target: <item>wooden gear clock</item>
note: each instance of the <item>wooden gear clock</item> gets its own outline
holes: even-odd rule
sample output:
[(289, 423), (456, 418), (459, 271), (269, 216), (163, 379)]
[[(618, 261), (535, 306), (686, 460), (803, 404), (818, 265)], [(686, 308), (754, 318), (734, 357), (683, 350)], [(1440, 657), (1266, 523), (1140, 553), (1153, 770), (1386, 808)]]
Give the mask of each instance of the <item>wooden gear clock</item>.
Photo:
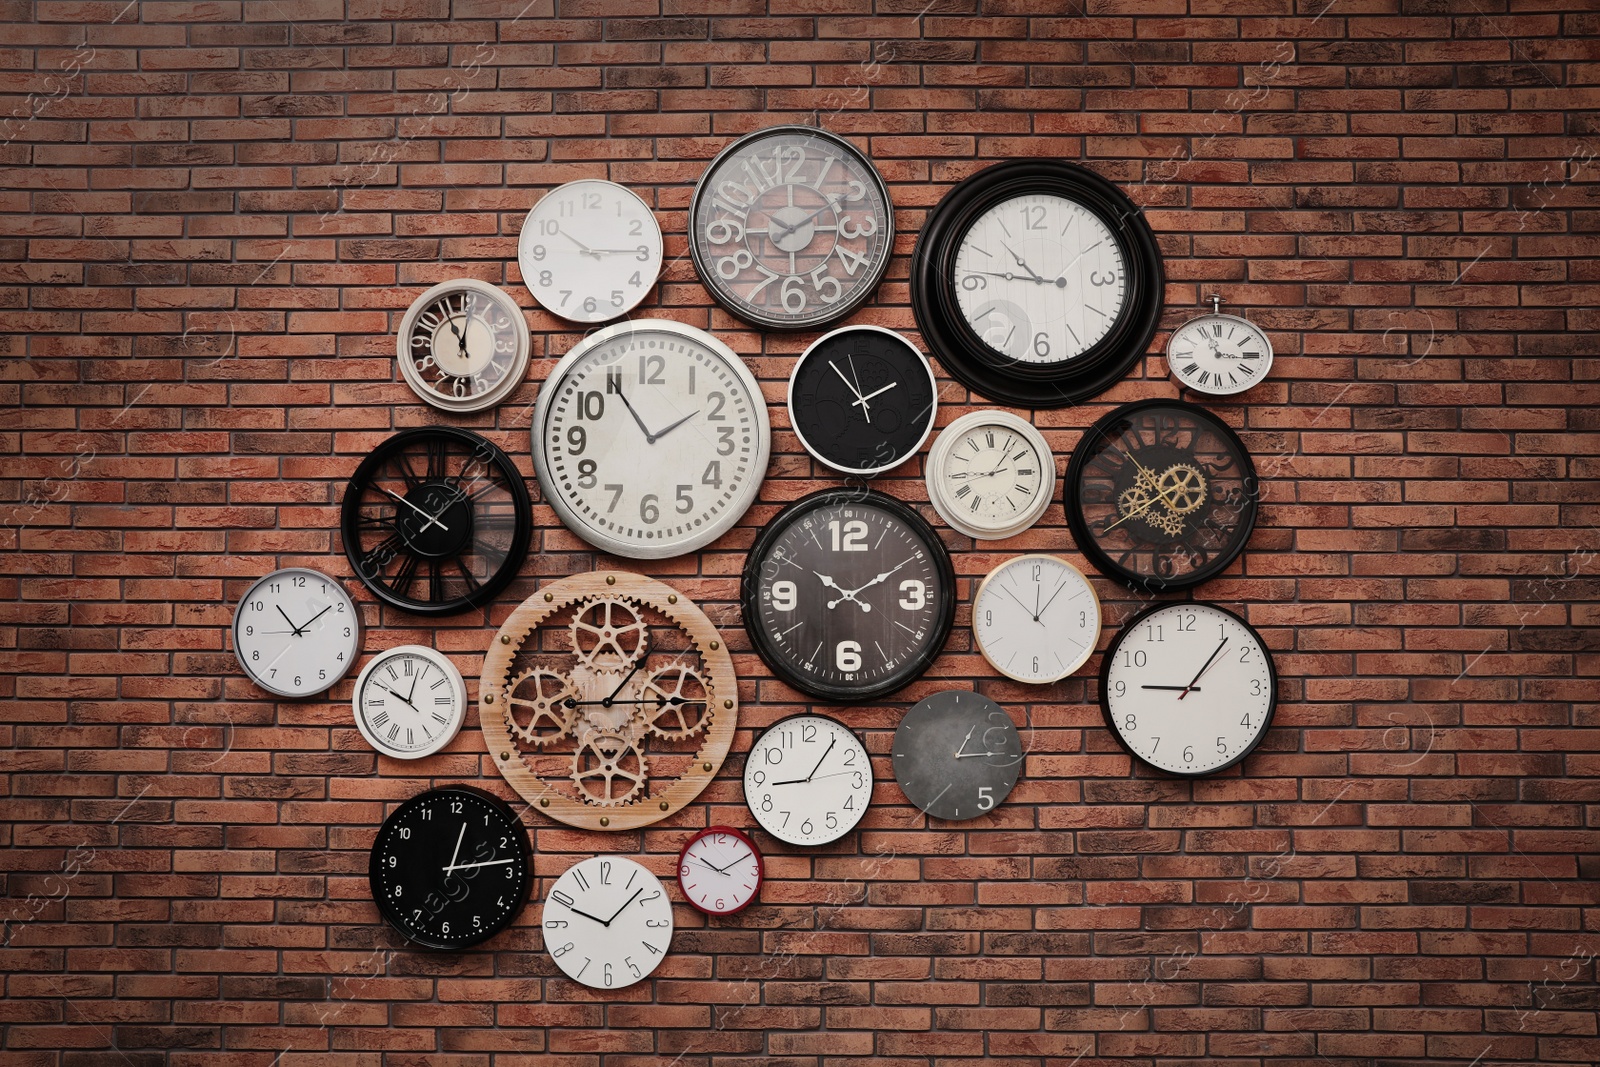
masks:
[(737, 684), (730, 655), (716, 628), (692, 602), (665, 584), (630, 572), (601, 572), (568, 577), (548, 585), (515, 609), (496, 635), (486, 655), (480, 686), (480, 720), (491, 758), (514, 789), (539, 812), (577, 828), (614, 831), (637, 828), (669, 816), (693, 801), (714, 777), (729, 751), (737, 722)]

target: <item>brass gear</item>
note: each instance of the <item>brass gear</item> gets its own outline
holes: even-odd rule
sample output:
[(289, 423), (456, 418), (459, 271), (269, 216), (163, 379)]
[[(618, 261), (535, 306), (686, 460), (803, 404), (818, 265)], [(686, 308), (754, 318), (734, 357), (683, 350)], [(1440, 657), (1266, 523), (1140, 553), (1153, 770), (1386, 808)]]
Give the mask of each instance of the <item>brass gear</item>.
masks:
[(1172, 537), (1177, 537), (1185, 530), (1184, 520), (1178, 515), (1164, 508), (1153, 508), (1142, 517), (1148, 525)]
[(1130, 517), (1139, 513), (1151, 503), (1151, 495), (1145, 484), (1145, 480), (1142, 475), (1140, 483), (1135, 485), (1123, 491), (1118, 498), (1117, 506), (1121, 515), (1125, 517)]
[[(572, 729), (575, 709), (567, 706), (565, 701), (576, 698), (570, 680), (562, 673), (536, 667), (516, 675), (504, 689), (502, 714), (511, 733), (517, 740), (530, 745), (540, 746), (568, 735)], [(527, 713), (527, 723), (517, 722), (518, 708)]]
[(680, 741), (701, 733), (711, 720), (710, 688), (701, 672), (685, 664), (670, 664), (653, 672), (645, 680), (640, 693), (640, 713), (648, 732), (665, 740)]
[(648, 628), (633, 603), (624, 598), (607, 596), (590, 598), (576, 609), (568, 626), (575, 654), (588, 666), (596, 670), (621, 672), (632, 666), (648, 652)]
[(1168, 509), (1175, 515), (1187, 515), (1200, 508), (1207, 500), (1207, 482), (1201, 471), (1191, 464), (1179, 463), (1168, 467), (1157, 479), (1155, 489)]
[(603, 807), (612, 807), (627, 804), (642, 792), (648, 775), (648, 762), (633, 740), (623, 735), (593, 732), (588, 734), (581, 740), (573, 757), (571, 777), (576, 784), (579, 794), (586, 803)]

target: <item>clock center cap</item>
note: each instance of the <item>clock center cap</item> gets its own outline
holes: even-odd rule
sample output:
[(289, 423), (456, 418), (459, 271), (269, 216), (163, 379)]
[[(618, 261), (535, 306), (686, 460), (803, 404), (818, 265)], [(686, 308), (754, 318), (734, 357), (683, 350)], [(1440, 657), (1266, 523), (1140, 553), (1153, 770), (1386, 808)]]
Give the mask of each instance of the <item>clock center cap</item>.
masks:
[(774, 246), (784, 253), (799, 252), (808, 247), (815, 234), (815, 218), (808, 218), (809, 212), (803, 208), (792, 206), (785, 206), (770, 213), (769, 239)]
[(427, 558), (445, 558), (459, 555), (470, 542), (472, 534), (472, 508), (459, 488), (450, 483), (434, 481), (422, 483), (408, 491), (404, 498), (412, 507), (405, 507), (397, 518), (396, 525), (403, 541), (413, 554)]

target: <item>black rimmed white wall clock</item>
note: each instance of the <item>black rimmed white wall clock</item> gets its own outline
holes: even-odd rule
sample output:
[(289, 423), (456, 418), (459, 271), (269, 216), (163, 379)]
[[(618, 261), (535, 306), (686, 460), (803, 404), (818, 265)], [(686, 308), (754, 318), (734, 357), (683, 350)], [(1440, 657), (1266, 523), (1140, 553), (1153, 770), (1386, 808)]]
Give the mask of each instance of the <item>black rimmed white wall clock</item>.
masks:
[(869, 476), (891, 469), (916, 454), (932, 429), (936, 415), (937, 387), (929, 361), (904, 336), (879, 326), (847, 326), (824, 335), (805, 350), (792, 370), (787, 397), (791, 425), (807, 451), (824, 464), (843, 473)]
[(816, 492), (786, 507), (759, 535), (748, 556), (741, 583), (742, 617), (755, 649), (778, 678), (812, 697), (845, 703), (867, 700), (895, 691), (922, 674), (941, 649), (950, 630), (955, 608), (954, 574), (949, 555), (932, 527), (914, 510), (894, 498), (872, 490), (845, 488)]
[(1119, 188), (1087, 169), (1054, 160), (1021, 160), (988, 167), (955, 186), (932, 212), (918, 238), (911, 265), (911, 294), (916, 320), (931, 349), (952, 376), (988, 399), (1030, 408), (1063, 407), (1095, 396), (1120, 379), (1144, 352), (1158, 324), (1164, 282), (1159, 250), (1143, 214)]
[(826, 716), (803, 713), (777, 722), (757, 737), (746, 760), (743, 784), (746, 803), (763, 829), (786, 844), (808, 846), (828, 844), (848, 834), (860, 821), (870, 804), (874, 782), (869, 756), (859, 737), (844, 724)]
[(1065, 478), (1064, 501), (1069, 526), (1081, 551), (1102, 574), (1148, 592), (1193, 588), (1223, 571), (1241, 553), (1253, 530), (1259, 503), (1259, 486), (1251, 458), (1240, 439), (1227, 425), (1206, 410), (1181, 401), (1159, 399), (1124, 405), (1104, 417), (1083, 436), (1073, 453)]
[(508, 456), (489, 440), (464, 429), (440, 426), (404, 430), (383, 442), (359, 464), (346, 489), (340, 518), (344, 550), (359, 579), (383, 602), (418, 615), (445, 615), (484, 605), (515, 578), (526, 555), (533, 529), (526, 483)]

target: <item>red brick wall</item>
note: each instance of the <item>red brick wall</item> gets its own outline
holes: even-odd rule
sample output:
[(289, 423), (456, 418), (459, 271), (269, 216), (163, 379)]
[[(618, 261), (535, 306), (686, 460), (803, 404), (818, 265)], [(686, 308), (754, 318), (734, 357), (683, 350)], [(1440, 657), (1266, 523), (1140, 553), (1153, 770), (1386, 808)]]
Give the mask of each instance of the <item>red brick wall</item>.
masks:
[[(0, 955), (0, 1065), (322, 1065), (652, 1062), (990, 1056), (1015, 1062), (1474, 1063), (1600, 1061), (1593, 955), (1600, 950), (1597, 511), (1599, 222), (1592, 164), (1600, 118), (1600, 16), (1543, 0), (1092, 0), (1086, 17), (1068, 0), (833, 0), (816, 6), (670, 0), (493, 0), (218, 0), (196, 3), (0, 2), (0, 340), (3, 710), (0, 714), (0, 879), (9, 926)], [(505, 793), (474, 729), (420, 767), (378, 760), (353, 730), (347, 681), (322, 700), (275, 703), (242, 679), (227, 646), (231, 604), (252, 577), (289, 563), (350, 575), (334, 530), (345, 477), (394, 429), (440, 419), (401, 383), (392, 359), (399, 313), (429, 283), (467, 274), (505, 285), (527, 307), (537, 354), (530, 383), (496, 411), (458, 420), (495, 438), (531, 473), (525, 429), (538, 382), (581, 335), (532, 307), (514, 263), (521, 216), (555, 182), (599, 174), (631, 185), (659, 210), (672, 263), (643, 312), (710, 327), (752, 362), (776, 407), (771, 479), (744, 525), (705, 553), (645, 568), (704, 602), (738, 651), (747, 728), (794, 709), (755, 700), (766, 673), (737, 627), (737, 573), (752, 532), (783, 501), (826, 483), (786, 427), (781, 385), (806, 336), (760, 335), (711, 308), (685, 254), (684, 208), (705, 161), (736, 133), (816, 116), (867, 148), (891, 185), (902, 230), (887, 281), (858, 319), (912, 331), (905, 271), (917, 228), (948, 184), (990, 161), (1035, 154), (1081, 161), (1122, 184), (1146, 209), (1167, 257), (1169, 327), (1213, 290), (1269, 329), (1279, 357), (1267, 384), (1213, 407), (1240, 429), (1265, 477), (1263, 519), (1242, 561), (1198, 595), (1242, 608), (1276, 651), (1282, 693), (1276, 728), (1240, 771), (1188, 785), (1134, 769), (1100, 724), (1091, 667), (1045, 690), (999, 683), (972, 650), (966, 608), (934, 672), (895, 703), (839, 712), (881, 757), (907, 698), (971, 681), (1026, 719), (1026, 779), (991, 819), (929, 828), (881, 770), (875, 806), (861, 832), (814, 852), (772, 847), (763, 904), (711, 925), (680, 904), (675, 948), (652, 982), (606, 997), (554, 978), (529, 906), (514, 929), (475, 952), (436, 956), (399, 947), (366, 898), (366, 850), (386, 807), (435, 781), (478, 780)], [(521, 581), (486, 614), (426, 623), (367, 605), (370, 648), (423, 640), (453, 653), (472, 684), (492, 629), (545, 576), (607, 566), (536, 506), (540, 541)], [(642, 834), (576, 834), (531, 813), (543, 888), (577, 856), (616, 850), (667, 874), (684, 831), (714, 817), (746, 825), (735, 758), (698, 805)], [(1175, 393), (1155, 355), (1096, 404), (1038, 414), (1060, 462), (1107, 404)], [(996, 560), (1027, 548), (1074, 553), (1058, 502), (1033, 532), (995, 549), (950, 536), (963, 596)], [(1113, 630), (1138, 602), (1097, 578)], [(926, 499), (915, 463), (883, 481), (903, 498)], [(970, 399), (943, 378), (944, 422)]]

